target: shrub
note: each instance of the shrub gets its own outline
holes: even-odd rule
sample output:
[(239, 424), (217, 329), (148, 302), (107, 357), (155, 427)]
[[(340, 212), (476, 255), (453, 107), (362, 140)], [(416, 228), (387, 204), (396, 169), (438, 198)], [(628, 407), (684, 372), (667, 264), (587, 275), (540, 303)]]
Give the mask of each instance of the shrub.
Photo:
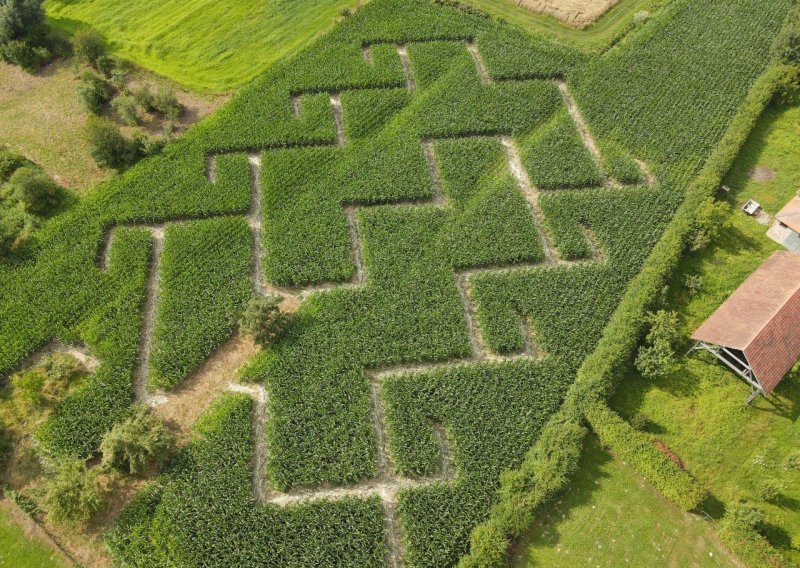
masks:
[(100, 117), (90, 116), (86, 128), (86, 135), (90, 148), (90, 152), (96, 163), (102, 167), (120, 170), (127, 168), (138, 160), (142, 154), (142, 150), (138, 141), (134, 140), (128, 140), (114, 123)]
[(85, 523), (102, 507), (104, 502), (98, 483), (98, 472), (88, 469), (85, 462), (79, 459), (66, 458), (63, 462), (57, 464), (55, 470), (45, 481), (43, 501), (48, 513), (48, 520), (56, 524), (76, 525)]
[(149, 112), (155, 111), (154, 102), (154, 97), (147, 85), (146, 85), (132, 91), (132, 95), (135, 99), (138, 105), (146, 111)]
[(690, 297), (696, 296), (701, 290), (703, 285), (703, 277), (699, 275), (693, 275), (689, 274), (684, 277), (684, 285)]
[(718, 533), (721, 539), (746, 566), (780, 568), (789, 566), (789, 564), (779, 551), (772, 547), (768, 541), (758, 532), (758, 527), (763, 521), (763, 514), (757, 509), (746, 503), (737, 503), (728, 507), (720, 525)]
[(130, 126), (135, 126), (141, 123), (141, 118), (139, 115), (138, 104), (136, 98), (130, 93), (126, 92), (115, 97), (112, 102), (112, 107), (116, 112), (124, 123)]
[(4, 192), (9, 199), (21, 204), (24, 210), (30, 213), (39, 215), (46, 214), (58, 205), (61, 189), (49, 176), (40, 170), (30, 167), (23, 167), (16, 170), (8, 182)]
[(178, 100), (173, 88), (169, 86), (160, 86), (156, 92), (152, 97), (152, 109), (161, 114), (166, 118), (170, 120), (176, 120), (182, 115), (184, 108)]
[(43, 7), (43, 0), (3, 0), (0, 4), (0, 44), (4, 44), (30, 35), (35, 29), (43, 24), (45, 15)]
[(102, 455), (102, 463), (104, 467), (128, 472), (132, 475), (141, 474), (149, 463), (163, 464), (172, 452), (174, 445), (174, 438), (168, 430), (162, 420), (157, 417), (145, 406), (136, 406), (133, 415), (127, 420), (114, 426), (104, 437), (100, 447)]
[(730, 204), (716, 201), (712, 198), (705, 199), (695, 212), (695, 216), (693, 232), (690, 238), (690, 250), (695, 251), (703, 249), (715, 239), (722, 229), (726, 227), (726, 222), (729, 216), (730, 210)]
[(100, 34), (92, 28), (82, 28), (75, 33), (72, 39), (72, 45), (74, 54), (78, 61), (85, 63), (98, 70), (98, 60), (106, 54), (106, 47), (105, 42)]
[(239, 329), (242, 334), (252, 339), (257, 343), (264, 345), (270, 344), (281, 332), (286, 322), (286, 316), (279, 310), (280, 300), (274, 297), (256, 297), (250, 300), (240, 321)]
[(344, 6), (339, 9), (339, 14), (342, 18), (346, 18), (352, 15), (352, 11), (350, 7), (348, 6)]
[(784, 467), (789, 470), (800, 471), (800, 450), (795, 450), (786, 456), (784, 463)]
[(52, 59), (52, 53), (45, 46), (38, 46), (27, 40), (12, 40), (2, 45), (0, 49), (3, 59), (10, 63), (17, 65), (29, 73), (34, 73), (46, 63)]
[(646, 430), (650, 423), (650, 419), (645, 413), (637, 412), (630, 420), (630, 424), (634, 429), (638, 431), (642, 431)]
[(784, 489), (784, 485), (780, 480), (773, 478), (763, 481), (758, 490), (758, 494), (760, 498), (767, 502), (775, 502), (780, 496)]
[(0, 475), (2, 475), (9, 461), (12, 448), (12, 443), (11, 434), (6, 427), (4, 423), (0, 420)]
[(105, 105), (110, 101), (113, 96), (113, 89), (109, 83), (101, 77), (91, 72), (87, 72), (81, 75), (78, 93), (88, 111), (95, 114), (101, 113)]
[(17, 209), (6, 209), (0, 208), (0, 258), (7, 257), (13, 250), (15, 246), (23, 236), (30, 222), (29, 217), (23, 212)]
[(5, 183), (18, 168), (25, 166), (31, 166), (34, 164), (22, 156), (9, 151), (0, 149), (0, 184)]
[(635, 361), (636, 369), (646, 378), (652, 380), (662, 378), (674, 370), (676, 363), (675, 346), (680, 337), (679, 321), (676, 313), (663, 310), (648, 314), (646, 319), (650, 326), (650, 330), (646, 337), (644, 346), (641, 347)]
[(776, 39), (773, 45), (773, 56), (778, 60), (786, 64), (793, 65), (800, 65), (800, 11), (795, 10), (782, 30), (780, 34)]

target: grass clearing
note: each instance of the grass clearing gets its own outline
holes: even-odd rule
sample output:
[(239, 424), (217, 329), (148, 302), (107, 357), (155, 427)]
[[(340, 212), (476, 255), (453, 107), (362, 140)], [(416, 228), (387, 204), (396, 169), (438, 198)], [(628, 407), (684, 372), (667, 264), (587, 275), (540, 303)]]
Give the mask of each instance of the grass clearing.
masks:
[[(768, 401), (760, 397), (750, 406), (743, 405), (750, 388), (714, 360), (695, 354), (681, 362), (680, 369), (661, 383), (653, 384), (633, 374), (615, 398), (614, 404), (626, 417), (642, 411), (652, 420), (652, 434), (666, 442), (684, 461), (689, 469), (721, 503), (708, 511), (719, 516), (723, 504), (743, 499), (750, 500), (764, 511), (767, 519), (765, 531), (769, 540), (795, 562), (800, 561), (797, 538), (800, 533), (800, 474), (784, 468), (784, 460), (800, 441), (797, 420), (800, 413), (800, 372), (796, 370), (782, 382)], [(709, 249), (684, 258), (673, 282), (667, 306), (683, 315), (683, 332), (687, 337), (779, 246), (765, 236), (766, 228), (738, 210), (747, 199), (753, 198), (762, 203), (766, 211), (774, 215), (800, 188), (799, 138), (800, 132), (800, 106), (769, 108), (756, 127), (726, 181), (733, 191), (729, 225)], [(785, 485), (778, 501), (768, 503), (758, 497), (758, 490), (765, 479), (780, 478)], [(696, 296), (690, 297), (682, 282), (689, 275), (702, 277), (702, 288)], [(774, 171), (774, 179), (767, 181), (755, 179), (750, 174), (758, 165)]]
[(79, 2), (47, 0), (46, 7), (50, 21), (57, 27), (70, 33), (86, 25), (96, 28), (107, 38), (114, 53), (192, 89), (204, 92), (228, 92), (248, 83), (278, 61), (302, 49), (332, 26), (342, 7), (355, 5), (353, 0), (282, 0), (256, 4), (243, 0), (221, 3), (210, 0), (183, 0), (167, 3), (156, 0), (122, 3), (111, 0), (94, 0)]
[(33, 529), (29, 531), (23, 530), (18, 523), (17, 519), (10, 514), (10, 509), (4, 504), (0, 504), (0, 566), (11, 568), (62, 568), (66, 565), (57, 554), (44, 543), (38, 539), (37, 531)]
[(541, 510), (533, 527), (516, 545), (511, 565), (517, 568), (540, 566), (551, 567), (594, 566), (691, 566), (697, 568), (728, 567), (738, 566), (715, 535), (713, 526), (698, 516), (685, 513), (666, 501), (662, 495), (627, 465), (604, 450), (595, 437), (588, 437), (577, 474), (571, 480), (569, 491)]

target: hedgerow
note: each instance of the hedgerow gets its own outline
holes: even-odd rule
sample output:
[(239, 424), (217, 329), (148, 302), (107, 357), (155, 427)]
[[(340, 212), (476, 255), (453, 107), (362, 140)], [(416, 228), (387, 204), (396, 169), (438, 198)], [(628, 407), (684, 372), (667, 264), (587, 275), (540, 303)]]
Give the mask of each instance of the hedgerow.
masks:
[[(246, 153), (259, 151), (262, 163), (264, 272), (269, 283), (295, 285), (351, 282), (356, 266), (344, 206), (353, 208), (367, 284), (310, 295), (275, 342), (248, 366), (246, 378), (264, 383), (269, 393), (266, 472), (272, 491), (360, 482), (377, 475), (377, 453), (366, 369), (461, 360), (462, 366), (389, 378), (381, 389), (395, 473), (432, 473), (442, 455), (431, 429), (443, 427), (455, 460), (456, 480), (402, 492), (399, 507), (407, 562), (419, 566), (451, 566), (473, 546), (466, 564), (485, 567), (503, 560), (509, 539), (529, 524), (536, 506), (565, 486), (580, 453), (584, 413), (610, 390), (613, 372), (635, 346), (643, 312), (682, 246), (682, 219), (659, 241), (677, 208), (691, 208), (695, 185), (684, 200), (683, 184), (714, 147), (756, 76), (764, 69), (772, 25), (789, 0), (771, 0), (757, 15), (747, 0), (720, 6), (683, 0), (605, 58), (592, 58), (482, 18), (423, 0), (375, 0), (299, 56), (278, 65), (158, 156), (141, 162), (38, 231), (27, 255), (0, 270), (0, 372), (6, 373), (52, 337), (80, 335), (104, 364), (95, 376), (58, 406), (40, 434), (45, 451), (87, 457), (95, 453), (106, 430), (129, 417), (151, 240), (148, 232), (121, 227), (244, 215), (250, 210), (252, 189)], [(382, 565), (386, 551), (380, 499), (311, 502), (294, 508), (256, 503), (252, 492), (253, 402), (242, 396), (224, 397), (199, 426), (195, 441), (123, 517), (109, 542), (118, 563), (145, 565)], [(542, 157), (560, 171), (539, 170), (542, 179), (575, 187), (541, 194), (538, 203), (557, 256), (585, 263), (477, 273), (469, 277), (471, 296), (487, 351), (518, 352), (524, 343), (520, 319), (532, 330), (540, 360), (475, 364), (456, 273), (477, 266), (539, 261), (543, 255), (528, 203), (511, 175), (498, 135), (510, 135), (524, 153), (566, 114), (554, 77), (565, 77), (601, 144), (617, 146), (622, 170), (631, 169), (631, 155), (645, 157), (663, 182), (653, 187), (597, 188), (584, 159), (575, 170), (559, 152)], [(169, 227), (165, 241), (164, 292), (181, 289), (174, 306), (159, 317), (182, 323), (199, 314), (203, 324), (184, 336), (192, 349), (176, 357), (181, 376), (231, 330), (216, 325), (226, 318), (199, 300), (206, 292), (236, 299), (249, 272), (242, 223), (225, 220)], [(231, 228), (231, 250), (200, 265), (201, 243), (181, 241), (180, 232), (209, 223)], [(435, 189), (421, 141), (432, 141), (448, 203), (430, 203)], [(340, 92), (349, 144), (338, 146), (330, 93)], [(396, 45), (404, 42), (420, 79), (409, 93)], [(180, 283), (168, 273), (171, 261), (190, 263), (199, 281)], [(494, 82), (484, 83), (466, 50), (473, 39)], [(709, 38), (744, 26), (743, 39), (719, 51)], [(109, 271), (98, 265), (106, 235), (114, 233)], [(623, 80), (624, 70), (641, 51), (644, 55), (633, 79)], [(642, 268), (654, 247), (668, 265)], [(727, 88), (704, 89), (697, 77), (706, 75)], [(564, 121), (565, 147), (581, 154)], [(655, 97), (661, 91), (675, 97), (677, 109)], [(698, 180), (704, 193), (718, 174)], [(209, 158), (215, 156), (216, 176), (207, 177)], [(301, 112), (296, 117), (291, 98), (299, 97)], [(233, 291), (220, 282), (233, 275)], [(688, 69), (678, 68), (676, 50)]]

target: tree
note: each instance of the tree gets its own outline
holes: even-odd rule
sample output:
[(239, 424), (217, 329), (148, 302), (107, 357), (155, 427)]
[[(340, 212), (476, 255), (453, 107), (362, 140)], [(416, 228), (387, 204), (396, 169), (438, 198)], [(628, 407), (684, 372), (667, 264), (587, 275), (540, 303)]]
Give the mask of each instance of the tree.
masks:
[(252, 339), (257, 343), (268, 346), (281, 332), (286, 322), (286, 316), (279, 310), (280, 298), (274, 297), (256, 297), (251, 299), (240, 321), (239, 327), (242, 334)]
[(100, 114), (105, 106), (111, 99), (113, 95), (113, 90), (110, 84), (103, 78), (91, 72), (86, 72), (81, 75), (80, 82), (77, 89), (79, 95), (88, 111), (94, 114)]
[(139, 142), (129, 140), (123, 135), (118, 126), (104, 118), (94, 116), (90, 116), (87, 123), (86, 134), (92, 156), (101, 167), (123, 170), (136, 162), (142, 156), (142, 150)]
[(73, 525), (86, 523), (103, 505), (104, 501), (99, 488), (98, 479), (98, 472), (88, 469), (84, 461), (77, 459), (67, 458), (62, 462), (57, 464), (55, 470), (45, 482), (43, 502), (48, 511), (48, 519), (57, 524)]
[(0, 0), (0, 44), (5, 44), (11, 41), (24, 38), (32, 34), (44, 22), (45, 14), (43, 7), (43, 0)]
[(61, 188), (46, 174), (37, 168), (27, 167), (21, 167), (16, 170), (9, 180), (4, 191), (7, 198), (22, 205), (25, 211), (39, 215), (45, 214), (58, 204)]
[(150, 463), (163, 464), (171, 454), (174, 447), (174, 438), (168, 430), (162, 420), (155, 416), (147, 407), (139, 405), (135, 408), (134, 413), (128, 420), (114, 426), (105, 436), (100, 446), (103, 466), (121, 471), (127, 471), (132, 475), (140, 474)]
[(105, 42), (100, 34), (92, 28), (82, 28), (75, 33), (72, 39), (72, 44), (73, 52), (78, 61), (84, 62), (96, 69), (98, 68), (98, 60), (106, 54), (106, 47)]
[(676, 313), (663, 310), (648, 315), (647, 320), (650, 325), (650, 329), (645, 339), (645, 343), (639, 350), (635, 363), (637, 369), (646, 379), (659, 379), (669, 374), (675, 368), (676, 362), (675, 347), (680, 338), (679, 320)]

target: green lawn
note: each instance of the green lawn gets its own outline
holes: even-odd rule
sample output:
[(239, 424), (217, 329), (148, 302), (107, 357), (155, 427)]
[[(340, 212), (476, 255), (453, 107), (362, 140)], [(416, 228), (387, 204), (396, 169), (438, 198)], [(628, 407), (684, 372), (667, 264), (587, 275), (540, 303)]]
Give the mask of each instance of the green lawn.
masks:
[(626, 465), (601, 448), (595, 438), (589, 437), (580, 464), (580, 469), (573, 479), (568, 492), (541, 511), (537, 522), (517, 547), (512, 563), (514, 567), (630, 566), (634, 567), (659, 566), (725, 567), (734, 565), (718, 540), (710, 523), (677, 509)]
[[(709, 507), (711, 514), (719, 515), (723, 504), (739, 499), (753, 500), (766, 514), (765, 531), (769, 540), (796, 561), (800, 561), (799, 543), (800, 539), (800, 472), (788, 470), (783, 466), (786, 455), (799, 448), (800, 373), (797, 369), (785, 379), (769, 400), (761, 398), (748, 407), (744, 403), (750, 388), (709, 357), (695, 354), (683, 360), (678, 371), (665, 380), (656, 383), (648, 382), (638, 376), (631, 376), (618, 393), (613, 405), (627, 416), (640, 411), (652, 418), (653, 426), (649, 429), (682, 457), (688, 468), (712, 493), (720, 503)], [(766, 228), (740, 212), (738, 207), (749, 197), (758, 200), (770, 214), (775, 214), (800, 187), (800, 107), (768, 110), (755, 129), (726, 182), (733, 190), (732, 202), (736, 205), (730, 215), (730, 224), (710, 249), (685, 258), (673, 283), (668, 302), (670, 309), (679, 310), (684, 320), (684, 332), (687, 336), (726, 299), (734, 289), (779, 246), (765, 236)], [(786, 485), (782, 495), (775, 503), (766, 503), (757, 496), (759, 485), (769, 477), (779, 478)], [(696, 296), (690, 298), (683, 284), (686, 275), (700, 275), (704, 286)], [(757, 165), (774, 171), (773, 181), (756, 181), (747, 174)]]
[(57, 27), (70, 32), (84, 25), (91, 25), (103, 33), (116, 53), (188, 87), (202, 92), (224, 92), (245, 85), (277, 61), (303, 48), (333, 25), (341, 7), (354, 5), (354, 0), (272, 0), (268, 2), (193, 0), (119, 2), (115, 0), (47, 0), (46, 7), (51, 21)]
[(601, 51), (618, 38), (625, 26), (629, 25), (635, 13), (644, 10), (655, 10), (658, 5), (666, 3), (665, 0), (621, 0), (605, 14), (589, 27), (581, 30), (567, 25), (553, 17), (536, 13), (517, 6), (516, 0), (464, 0), (464, 2), (482, 9), (496, 17), (501, 18), (531, 32), (537, 32), (554, 39), (565, 42), (590, 51)]
[(30, 540), (25, 534), (8, 516), (4, 510), (0, 508), (0, 567), (5, 568), (58, 568), (64, 565), (45, 544), (37, 541)]

